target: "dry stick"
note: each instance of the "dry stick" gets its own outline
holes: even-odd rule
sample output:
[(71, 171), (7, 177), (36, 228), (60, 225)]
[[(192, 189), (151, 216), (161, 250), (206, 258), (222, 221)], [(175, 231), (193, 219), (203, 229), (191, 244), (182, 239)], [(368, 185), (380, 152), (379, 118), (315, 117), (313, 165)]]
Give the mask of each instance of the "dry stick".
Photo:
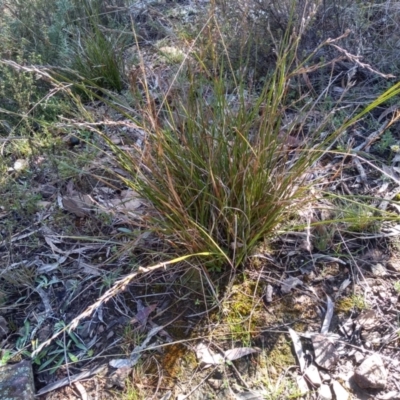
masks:
[(131, 281), (138, 276), (145, 273), (152, 272), (158, 269), (165, 268), (169, 265), (183, 261), (191, 257), (204, 256), (208, 256), (212, 253), (206, 252), (189, 255), (176, 258), (170, 261), (160, 263), (150, 267), (139, 267), (137, 272), (132, 273), (119, 280), (93, 304), (86, 309), (85, 311), (75, 318), (61, 330), (57, 332), (50, 338), (44, 342), (32, 353), (31, 357), (34, 358), (44, 347), (48, 345), (62, 333), (68, 330), (70, 331), (76, 328), (81, 320), (89, 316), (99, 307), (124, 290)]
[(358, 155), (354, 155), (353, 158), (353, 162), (355, 166), (359, 173), (360, 179), (363, 183), (367, 182), (367, 175), (360, 161), (357, 156)]
[(370, 134), (363, 143), (353, 149), (353, 151), (360, 151), (364, 150), (364, 148), (367, 152), (369, 148), (376, 140), (378, 140), (380, 137), (391, 124), (391, 122), (389, 121), (385, 121), (378, 129)]
[(346, 30), (345, 34), (340, 37), (336, 39), (329, 39), (324, 43), (328, 44), (336, 49), (341, 53), (345, 55), (349, 60), (353, 62), (357, 65), (362, 68), (364, 68), (371, 72), (376, 74), (384, 78), (395, 78), (395, 76), (391, 74), (384, 74), (372, 68), (369, 64), (363, 63), (360, 60), (361, 56), (356, 56), (350, 53), (344, 49), (333, 43), (335, 42), (342, 38), (346, 36), (350, 33), (350, 30)]

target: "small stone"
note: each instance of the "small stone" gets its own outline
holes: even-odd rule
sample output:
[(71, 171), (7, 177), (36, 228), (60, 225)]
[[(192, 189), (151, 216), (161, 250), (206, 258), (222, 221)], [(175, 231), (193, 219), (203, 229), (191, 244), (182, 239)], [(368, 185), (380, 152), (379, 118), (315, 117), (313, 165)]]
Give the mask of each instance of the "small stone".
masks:
[(322, 383), (321, 378), (319, 374), (319, 372), (317, 368), (314, 364), (310, 364), (306, 369), (305, 371), (305, 375), (313, 386), (318, 387), (320, 387)]
[(332, 383), (332, 389), (336, 399), (339, 400), (347, 400), (349, 399), (349, 395), (348, 393), (342, 385), (338, 382), (334, 380)]
[(322, 384), (318, 391), (319, 395), (319, 398), (322, 400), (332, 400), (332, 393), (328, 384)]
[(267, 303), (271, 303), (273, 299), (272, 297), (273, 295), (273, 289), (272, 285), (268, 284), (266, 289), (265, 300)]
[(382, 389), (386, 386), (387, 378), (388, 373), (385, 367), (381, 358), (378, 354), (373, 354), (365, 359), (359, 367), (357, 367), (354, 373), (354, 378), (356, 382), (361, 388), (365, 389), (369, 388), (378, 389)]
[(364, 360), (364, 356), (360, 351), (356, 351), (354, 355), (354, 358), (357, 364), (359, 364)]
[(387, 293), (385, 292), (380, 292), (378, 293), (381, 298), (385, 300), (387, 297)]
[(107, 380), (107, 386), (110, 387), (116, 386), (122, 389), (126, 388), (125, 387), (125, 382), (132, 370), (132, 368), (130, 367), (125, 366), (125, 367), (118, 368), (117, 370), (113, 372), (109, 378)]
[(387, 262), (387, 267), (392, 270), (397, 271), (395, 272), (400, 272), (400, 260), (397, 260), (393, 258), (394, 259), (389, 260), (388, 264)]
[(387, 274), (387, 270), (381, 263), (377, 263), (372, 265), (371, 266), (371, 270), (373, 275), (379, 277), (386, 276)]
[(207, 383), (215, 390), (220, 390), (224, 382), (222, 381), (224, 380), (210, 378), (210, 379), (207, 380)]

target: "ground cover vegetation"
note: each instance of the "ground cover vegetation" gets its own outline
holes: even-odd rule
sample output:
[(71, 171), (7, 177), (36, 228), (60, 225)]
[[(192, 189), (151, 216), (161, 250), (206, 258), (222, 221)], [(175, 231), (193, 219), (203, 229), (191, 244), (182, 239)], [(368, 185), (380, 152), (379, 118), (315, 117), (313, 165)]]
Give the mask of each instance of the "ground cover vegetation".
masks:
[[(379, 347), (384, 360), (398, 356), (397, 302), (399, 293), (398, 240), (399, 151), (398, 110), (400, 61), (397, 56), (400, 8), (393, 2), (235, 0), (214, 2), (109, 0), (0, 1), (0, 193), (0, 224), (1, 364), (12, 364), (24, 359), (32, 360), (38, 394), (49, 399), (98, 394), (99, 398), (227, 398), (231, 396), (275, 399), (318, 398), (324, 385), (338, 398), (337, 385), (357, 399), (361, 389), (351, 384), (353, 362), (349, 358), (329, 369), (329, 379), (320, 384), (298, 382), (304, 374), (297, 334), (340, 334), (338, 342), (370, 353)], [(385, 364), (390, 376), (384, 386), (363, 387), (371, 396), (397, 392), (397, 365)], [(368, 329), (362, 325), (367, 311), (376, 324)], [(363, 326), (350, 332), (348, 320)], [(82, 385), (82, 370), (92, 379)], [(326, 322), (325, 312), (336, 317)]]

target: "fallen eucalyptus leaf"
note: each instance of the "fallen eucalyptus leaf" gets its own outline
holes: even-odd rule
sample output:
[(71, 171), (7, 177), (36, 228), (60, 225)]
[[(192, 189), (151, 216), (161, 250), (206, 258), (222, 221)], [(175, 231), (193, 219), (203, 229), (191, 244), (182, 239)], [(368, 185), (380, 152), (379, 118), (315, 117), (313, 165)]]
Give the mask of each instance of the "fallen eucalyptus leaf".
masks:
[(259, 349), (246, 347), (242, 347), (244, 348), (235, 348), (228, 350), (224, 352), (225, 359), (231, 361), (241, 358), (250, 354), (253, 354), (259, 352)]
[(302, 348), (302, 344), (301, 343), (300, 338), (296, 332), (292, 329), (288, 328), (289, 333), (291, 337), (296, 355), (299, 362), (300, 370), (302, 372), (304, 371), (306, 363), (304, 355)]

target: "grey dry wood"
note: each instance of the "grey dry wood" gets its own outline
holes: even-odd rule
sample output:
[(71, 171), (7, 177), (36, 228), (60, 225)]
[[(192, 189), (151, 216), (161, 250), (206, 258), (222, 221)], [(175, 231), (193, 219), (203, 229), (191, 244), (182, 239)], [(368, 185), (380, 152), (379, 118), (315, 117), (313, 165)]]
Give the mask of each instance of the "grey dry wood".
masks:
[(35, 394), (32, 366), (29, 361), (22, 361), (16, 364), (11, 364), (0, 367), (0, 399), (5, 400), (34, 400)]

